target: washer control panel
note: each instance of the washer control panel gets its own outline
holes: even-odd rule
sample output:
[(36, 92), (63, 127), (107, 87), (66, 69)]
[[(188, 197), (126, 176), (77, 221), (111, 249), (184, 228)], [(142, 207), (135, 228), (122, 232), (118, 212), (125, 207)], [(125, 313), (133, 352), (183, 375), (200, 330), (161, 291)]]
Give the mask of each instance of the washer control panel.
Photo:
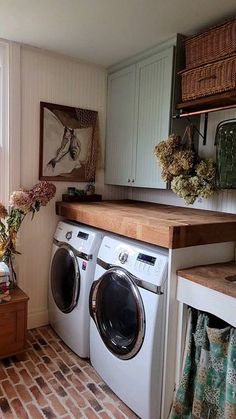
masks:
[(144, 253), (138, 252), (131, 248), (120, 247), (116, 250), (118, 250), (117, 257), (118, 261), (123, 265), (127, 264), (126, 268), (131, 268), (132, 267), (136, 270), (141, 271), (145, 271), (147, 272), (155, 270), (159, 264), (159, 259), (157, 264), (157, 257), (154, 256), (147, 253)]
[[(168, 251), (164, 249), (154, 246), (149, 246), (138, 242), (126, 240), (118, 240), (117, 238), (109, 237), (104, 237), (103, 241), (98, 254), (98, 258), (100, 259), (110, 266), (114, 266), (121, 267), (131, 274), (140, 279), (159, 286), (167, 278), (168, 258)], [(97, 274), (101, 274), (106, 269), (100, 266), (97, 269)]]
[(55, 240), (61, 243), (68, 243), (72, 247), (78, 251), (87, 255), (91, 255), (101, 242), (103, 235), (103, 233), (98, 230), (93, 229), (89, 227), (80, 225), (79, 224), (61, 221), (59, 221), (56, 231), (54, 235)]

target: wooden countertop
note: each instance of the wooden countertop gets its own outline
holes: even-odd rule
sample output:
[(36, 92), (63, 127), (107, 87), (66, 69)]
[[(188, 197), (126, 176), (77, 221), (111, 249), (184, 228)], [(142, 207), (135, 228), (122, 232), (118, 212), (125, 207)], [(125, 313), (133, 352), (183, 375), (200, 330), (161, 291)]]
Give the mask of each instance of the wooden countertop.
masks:
[(131, 238), (167, 248), (180, 248), (198, 245), (231, 241), (235, 241), (236, 237), (236, 215), (224, 213), (202, 210), (135, 201), (123, 200), (125, 201), (106, 201), (90, 203), (78, 203), (56, 202), (56, 211), (57, 215), (92, 226)]
[(235, 298), (236, 298), (236, 264), (233, 260), (232, 262), (223, 263), (207, 265), (194, 267), (186, 269), (182, 269), (177, 271), (178, 276), (180, 276), (193, 282)]

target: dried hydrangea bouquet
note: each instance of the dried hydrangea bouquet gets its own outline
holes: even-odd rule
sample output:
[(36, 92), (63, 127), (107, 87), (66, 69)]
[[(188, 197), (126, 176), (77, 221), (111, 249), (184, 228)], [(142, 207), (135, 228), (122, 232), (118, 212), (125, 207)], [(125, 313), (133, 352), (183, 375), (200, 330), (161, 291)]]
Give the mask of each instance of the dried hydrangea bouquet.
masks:
[(216, 165), (212, 159), (204, 159), (200, 158), (193, 148), (191, 142), (184, 143), (178, 135), (171, 134), (168, 139), (160, 142), (155, 148), (154, 152), (160, 164), (162, 172), (161, 173), (163, 180), (170, 182), (172, 191), (185, 200), (186, 204), (193, 204), (197, 198), (207, 198), (213, 195), (216, 190), (215, 180), (216, 170)]
[(29, 190), (21, 190), (13, 192), (10, 198), (9, 207), (9, 212), (4, 205), (0, 203), (0, 260), (6, 263), (9, 267), (11, 274), (11, 288), (16, 284), (16, 276), (13, 265), (13, 256), (19, 253), (16, 249), (16, 240), (19, 229), (25, 217), (28, 213), (32, 213), (32, 219), (37, 211), (38, 212), (41, 206), (46, 206), (51, 199), (55, 196), (56, 188), (53, 184), (45, 181), (41, 181)]

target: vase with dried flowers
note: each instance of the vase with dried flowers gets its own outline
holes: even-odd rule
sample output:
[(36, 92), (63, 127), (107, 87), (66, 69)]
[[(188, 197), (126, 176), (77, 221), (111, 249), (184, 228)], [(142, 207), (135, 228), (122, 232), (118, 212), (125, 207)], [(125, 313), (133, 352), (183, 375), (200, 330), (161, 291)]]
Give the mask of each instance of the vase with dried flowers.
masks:
[(41, 206), (46, 206), (51, 199), (55, 196), (56, 188), (53, 184), (46, 181), (41, 181), (34, 186), (29, 190), (22, 190), (16, 191), (11, 194), (9, 205), (9, 210), (0, 202), (0, 260), (6, 263), (10, 270), (10, 285), (12, 289), (16, 284), (16, 275), (13, 262), (15, 254), (19, 254), (16, 248), (16, 244), (17, 234), (24, 219), (28, 213), (32, 213), (32, 220), (36, 212), (40, 210)]

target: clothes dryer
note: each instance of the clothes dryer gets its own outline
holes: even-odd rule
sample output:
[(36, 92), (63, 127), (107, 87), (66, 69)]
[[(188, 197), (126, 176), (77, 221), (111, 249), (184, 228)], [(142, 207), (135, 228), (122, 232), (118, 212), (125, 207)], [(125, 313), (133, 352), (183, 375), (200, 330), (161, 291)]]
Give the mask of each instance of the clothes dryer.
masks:
[(54, 236), (51, 261), (49, 287), (49, 320), (52, 327), (65, 343), (77, 354), (81, 357), (89, 357), (89, 294), (91, 286), (93, 282), (97, 255), (104, 234), (100, 231), (86, 226), (73, 223), (60, 221), (58, 225)]

